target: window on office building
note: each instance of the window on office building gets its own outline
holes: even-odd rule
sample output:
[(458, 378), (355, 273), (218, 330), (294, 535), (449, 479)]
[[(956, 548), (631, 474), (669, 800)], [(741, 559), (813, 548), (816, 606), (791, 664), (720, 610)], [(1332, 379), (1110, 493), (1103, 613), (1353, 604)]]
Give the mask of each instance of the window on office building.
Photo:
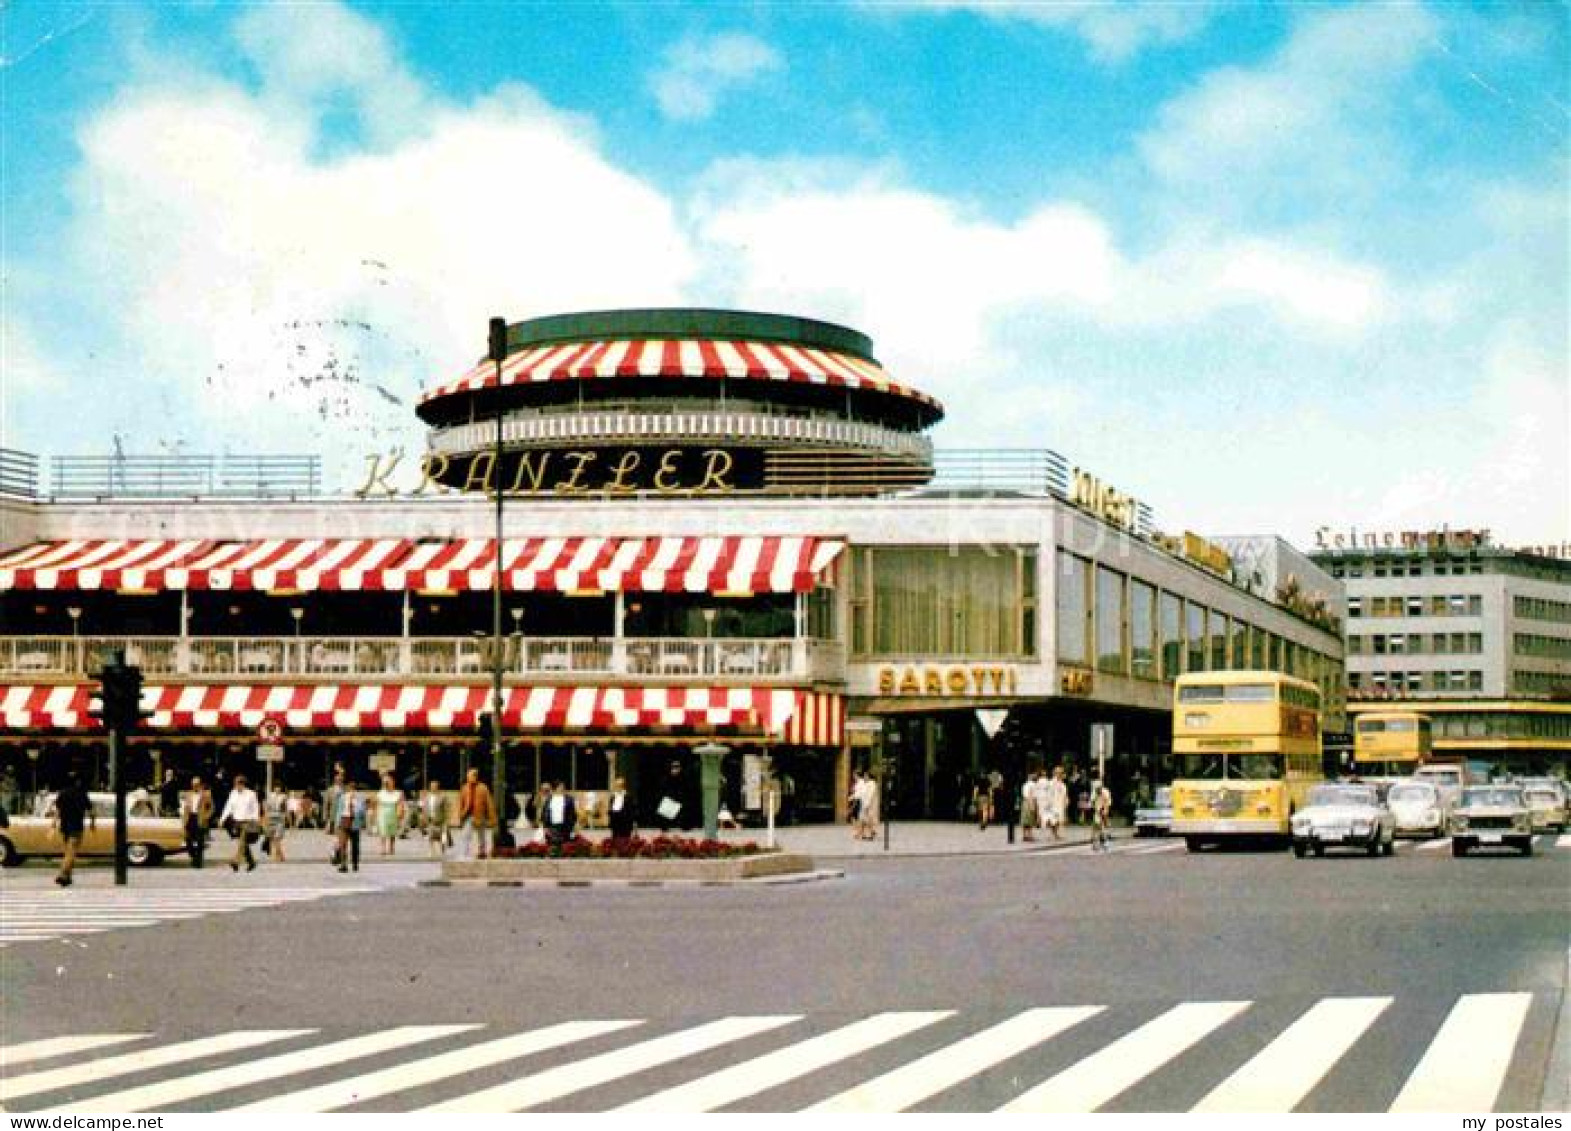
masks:
[(1090, 658), (1091, 619), (1090, 580), (1091, 562), (1061, 549), (1058, 554), (1056, 614), (1057, 652), (1059, 659), (1074, 664), (1088, 665)]
[(1409, 672), (1407, 675), (1407, 685), (1406, 689), (1409, 694), (1420, 694), (1423, 690), (1423, 674), (1419, 672)]
[(1126, 579), (1124, 575), (1102, 566), (1097, 566), (1097, 606), (1096, 611), (1097, 669), (1111, 674), (1127, 674), (1128, 668), (1125, 638), (1127, 615)]
[(1160, 598), (1161, 659), (1163, 680), (1174, 681), (1183, 670), (1183, 632), (1181, 599), (1174, 594), (1163, 591)]
[(1347, 600), (1348, 614), (1350, 618), (1361, 618), (1363, 615), (1363, 598), (1360, 596), (1349, 596)]
[(1131, 579), (1130, 584), (1130, 595), (1131, 673), (1137, 678), (1150, 680), (1158, 677), (1156, 660), (1157, 652), (1156, 625), (1156, 589), (1147, 583)]
[(1406, 599), (1406, 610), (1408, 616), (1422, 616), (1424, 605), (1422, 596), (1411, 596)]
[(1473, 616), (1481, 616), (1483, 611), (1482, 606), (1482, 596), (1477, 594), (1468, 596), (1467, 601), (1467, 614)]
[(1479, 670), (1470, 670), (1467, 674), (1467, 690), (1474, 692), (1478, 692), (1482, 691), (1482, 672)]
[(1206, 635), (1207, 631), (1208, 610), (1204, 607), (1188, 601), (1186, 611), (1186, 625), (1187, 647), (1186, 670), (1192, 672), (1207, 671)]

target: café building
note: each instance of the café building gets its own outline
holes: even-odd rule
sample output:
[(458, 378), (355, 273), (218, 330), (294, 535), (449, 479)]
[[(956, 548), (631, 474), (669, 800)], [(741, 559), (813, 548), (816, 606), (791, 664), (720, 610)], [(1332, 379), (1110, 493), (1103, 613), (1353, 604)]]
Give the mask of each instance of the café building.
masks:
[[(510, 324), (500, 354), (430, 388), (416, 407), (430, 438), (416, 479), (397, 480), (375, 459), (360, 490), (338, 496), (213, 473), (193, 487), (169, 461), (84, 469), (56, 458), (52, 483), (16, 476), (0, 499), (0, 763), (22, 786), (51, 784), (72, 763), (102, 776), (104, 739), (88, 712), (93, 672), (117, 648), (145, 672), (147, 723), (130, 750), (133, 782), (196, 770), (259, 773), (259, 746), (291, 788), (319, 787), (335, 760), (363, 777), (385, 769), (406, 785), (433, 777), (451, 787), (470, 760), (497, 666), (502, 668), (501, 731), (509, 789), (527, 794), (543, 779), (599, 793), (619, 774), (645, 795), (673, 761), (691, 773), (697, 745), (723, 744), (726, 803), (738, 814), (756, 813), (766, 766), (781, 781), (789, 816), (805, 821), (841, 816), (853, 766), (886, 768), (896, 817), (958, 817), (978, 775), (1066, 762), (1088, 769), (1092, 723), (1113, 723), (1110, 772), (1116, 787), (1165, 779), (1173, 680), (1180, 672), (1238, 667), (1289, 672), (1320, 683), (1335, 727), (1344, 683), (1341, 585), (1280, 539), (1163, 534), (1139, 500), (1050, 451), (944, 452), (932, 444), (945, 407), (881, 367), (869, 338), (849, 328), (781, 315), (661, 308), (562, 315)], [(495, 648), (494, 587), (500, 580), (502, 649)], [(499, 487), (504, 537), (493, 537)]]

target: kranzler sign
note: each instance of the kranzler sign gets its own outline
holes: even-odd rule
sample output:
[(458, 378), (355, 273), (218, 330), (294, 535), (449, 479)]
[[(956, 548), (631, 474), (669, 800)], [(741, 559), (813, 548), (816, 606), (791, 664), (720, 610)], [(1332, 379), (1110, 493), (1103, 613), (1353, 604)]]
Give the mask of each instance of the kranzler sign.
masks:
[(919, 665), (890, 665), (878, 669), (877, 682), (879, 696), (973, 697), (1017, 694), (1017, 673), (1015, 667), (1000, 665)]
[(367, 478), (355, 494), (361, 498), (444, 493), (453, 490), (493, 493), (498, 484), (508, 496), (528, 496), (643, 493), (716, 495), (760, 489), (764, 486), (764, 453), (757, 449), (738, 448), (598, 446), (556, 450), (505, 451), (499, 464), (490, 451), (458, 454), (428, 453), (419, 461), (419, 484), (406, 493), (394, 485), (393, 477), (402, 459), (396, 454), (368, 456)]

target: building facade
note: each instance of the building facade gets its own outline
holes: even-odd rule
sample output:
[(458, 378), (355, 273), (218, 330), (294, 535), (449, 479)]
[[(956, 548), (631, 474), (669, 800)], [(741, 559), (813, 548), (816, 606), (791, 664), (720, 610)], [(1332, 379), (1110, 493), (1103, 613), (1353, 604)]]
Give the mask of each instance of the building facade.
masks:
[[(978, 774), (1064, 762), (1087, 771), (1091, 724), (1114, 724), (1114, 786), (1166, 779), (1172, 681), (1180, 672), (1235, 667), (1285, 671), (1320, 683), (1334, 727), (1343, 683), (1340, 585), (1277, 540), (1238, 540), (1257, 551), (1247, 572), (1220, 542), (1158, 533), (1147, 508), (1050, 452), (936, 453), (928, 435), (944, 408), (883, 372), (862, 334), (808, 320), (697, 309), (569, 315), (510, 326), (505, 353), (421, 399), (432, 440), (419, 483), (403, 493), (373, 478), (357, 497), (172, 498), (106, 476), (101, 486), (0, 501), (0, 759), (25, 784), (74, 763), (99, 768), (103, 744), (88, 713), (91, 673), (117, 648), (146, 672), (149, 727), (133, 744), (133, 778), (194, 769), (253, 771), (258, 728), (283, 730), (283, 778), (295, 789), (322, 782), (330, 764), (452, 784), (469, 761), (480, 716), (492, 708), (488, 675), (500, 664), (508, 786), (529, 793), (544, 779), (599, 792), (619, 773), (651, 804), (659, 775), (707, 741), (727, 745), (726, 801), (737, 812), (756, 811), (764, 766), (787, 781), (796, 817), (828, 819), (842, 813), (852, 766), (879, 763), (898, 816), (959, 816)], [(503, 648), (494, 648), (493, 586), (501, 577)], [(503, 542), (492, 537), (496, 486), (504, 490)]]
[(1406, 700), (1432, 716), (1436, 750), (1469, 759), (1481, 770), (1564, 773), (1571, 750), (1571, 560), (1492, 546), (1485, 533), (1444, 531), (1402, 544), (1321, 549), (1314, 558), (1347, 586), (1347, 692), (1352, 714)]

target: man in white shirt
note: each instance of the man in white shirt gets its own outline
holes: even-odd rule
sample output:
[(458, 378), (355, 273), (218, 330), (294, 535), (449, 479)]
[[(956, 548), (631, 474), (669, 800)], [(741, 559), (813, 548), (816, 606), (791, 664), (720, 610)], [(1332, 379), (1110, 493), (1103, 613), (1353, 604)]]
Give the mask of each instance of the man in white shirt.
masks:
[(251, 840), (259, 833), (261, 814), (260, 802), (255, 792), (248, 787), (246, 778), (242, 775), (236, 775), (233, 787), (226, 801), (219, 823), (222, 828), (233, 820), (237, 847), (230, 865), (232, 871), (238, 871), (242, 859), (248, 871), (255, 869), (256, 863), (251, 852)]
[(548, 844), (559, 845), (571, 838), (576, 828), (577, 816), (575, 801), (566, 794), (562, 783), (556, 782), (552, 794), (546, 805), (545, 825)]

